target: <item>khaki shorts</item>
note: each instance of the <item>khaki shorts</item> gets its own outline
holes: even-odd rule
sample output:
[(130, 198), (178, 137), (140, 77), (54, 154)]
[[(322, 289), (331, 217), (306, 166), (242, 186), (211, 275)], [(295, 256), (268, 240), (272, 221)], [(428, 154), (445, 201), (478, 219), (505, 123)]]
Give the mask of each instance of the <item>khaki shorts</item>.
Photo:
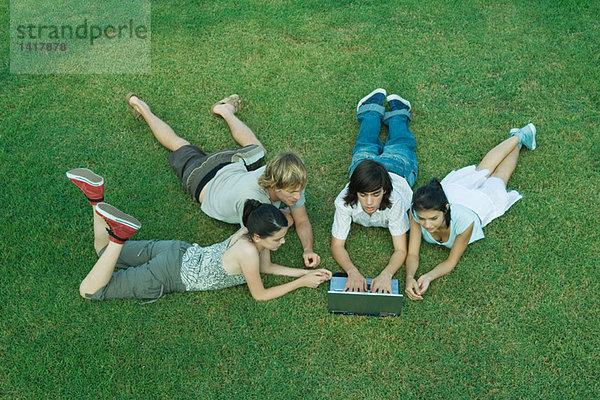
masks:
[(236, 149), (229, 149), (209, 154), (199, 147), (192, 145), (185, 145), (175, 151), (170, 153), (168, 159), (171, 166), (181, 181), (185, 191), (198, 202), (198, 197), (201, 191), (206, 185), (216, 174), (223, 167), (234, 162), (244, 162), (248, 171), (251, 171), (260, 167), (264, 161), (264, 151), (259, 145), (251, 145)]
[(186, 288), (180, 278), (182, 257), (190, 245), (182, 241), (168, 240), (145, 240), (143, 241), (128, 241), (124, 244), (116, 266), (119, 270), (114, 272), (108, 284), (93, 294), (85, 294), (88, 299), (101, 301), (105, 300), (133, 298), (140, 299), (157, 299), (168, 293), (177, 292), (185, 292)]

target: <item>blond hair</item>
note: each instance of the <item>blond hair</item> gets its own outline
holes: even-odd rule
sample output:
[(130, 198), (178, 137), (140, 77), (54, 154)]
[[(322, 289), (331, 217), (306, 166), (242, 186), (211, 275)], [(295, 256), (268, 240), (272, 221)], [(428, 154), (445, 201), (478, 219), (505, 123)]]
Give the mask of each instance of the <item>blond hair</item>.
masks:
[(264, 173), (258, 180), (259, 185), (265, 190), (273, 189), (290, 190), (304, 189), (307, 183), (307, 171), (302, 161), (296, 154), (289, 152), (285, 152), (279, 154), (267, 163)]

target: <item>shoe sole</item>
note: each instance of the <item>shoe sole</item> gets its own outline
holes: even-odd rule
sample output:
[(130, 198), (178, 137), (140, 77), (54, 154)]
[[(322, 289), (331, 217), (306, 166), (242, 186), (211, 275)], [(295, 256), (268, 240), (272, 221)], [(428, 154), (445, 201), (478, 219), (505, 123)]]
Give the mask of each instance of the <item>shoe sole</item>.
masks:
[(103, 217), (137, 230), (141, 229), (141, 223), (136, 218), (121, 211), (115, 207), (109, 204), (105, 203), (98, 203), (95, 208), (99, 215), (103, 216)]
[(96, 174), (90, 170), (85, 168), (74, 169), (66, 172), (66, 176), (70, 179), (80, 181), (95, 187), (101, 186), (104, 182), (102, 177)]
[(360, 100), (359, 101), (357, 107), (357, 112), (362, 104), (369, 98), (374, 95), (378, 93), (382, 93), (384, 96), (384, 98), (387, 94), (386, 90), (382, 88), (380, 88), (373, 90), (373, 91), (364, 97)]
[(126, 103), (129, 109), (133, 116), (136, 120), (141, 120), (143, 117), (140, 112), (135, 109), (135, 107), (130, 104), (130, 99), (133, 97), (137, 97), (139, 100), (139, 96), (135, 93), (131, 92), (126, 95)]
[(533, 123), (530, 123), (526, 126), (529, 126), (533, 133), (533, 137), (531, 150), (533, 150), (537, 147), (536, 142), (536, 129)]
[(386, 99), (389, 105), (389, 102), (395, 100), (399, 101), (408, 106), (410, 112), (411, 108), (411, 105), (409, 101), (395, 94), (392, 94), (386, 97), (388, 98)]

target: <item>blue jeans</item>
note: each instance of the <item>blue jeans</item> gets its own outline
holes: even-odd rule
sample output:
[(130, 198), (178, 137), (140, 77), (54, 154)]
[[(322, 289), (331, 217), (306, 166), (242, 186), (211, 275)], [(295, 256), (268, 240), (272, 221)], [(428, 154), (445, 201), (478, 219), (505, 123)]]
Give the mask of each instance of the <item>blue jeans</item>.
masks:
[[(408, 128), (410, 121), (410, 113), (405, 110), (400, 110), (384, 113), (384, 106), (369, 104), (361, 106), (356, 117), (360, 127), (353, 153), (352, 161), (349, 170), (350, 176), (359, 163), (367, 159), (377, 161), (384, 165), (388, 171), (396, 174), (405, 178), (410, 186), (414, 185), (418, 172), (415, 137)], [(388, 127), (388, 131), (385, 144), (379, 139), (382, 117), (384, 124)]]

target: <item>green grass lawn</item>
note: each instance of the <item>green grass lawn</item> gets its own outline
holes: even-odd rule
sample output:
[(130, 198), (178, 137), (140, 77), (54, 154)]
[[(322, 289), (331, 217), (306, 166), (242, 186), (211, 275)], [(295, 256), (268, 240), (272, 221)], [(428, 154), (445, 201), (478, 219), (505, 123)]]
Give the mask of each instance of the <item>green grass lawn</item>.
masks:
[[(541, 399), (592, 399), (600, 392), (599, 210), (600, 166), (599, 1), (309, 1), (153, 2), (152, 7), (152, 75), (11, 75), (9, 55), (9, 0), (0, 0), (0, 318), (0, 398), (243, 398), (274, 399), (306, 398)], [(135, 91), (183, 137), (212, 151), (234, 145), (224, 122), (209, 113), (210, 104), (234, 92), (244, 97), (245, 107), (238, 115), (254, 130), (270, 152), (295, 151), (308, 166), (307, 208), (314, 228), (315, 248), (327, 269), (340, 271), (328, 250), (335, 197), (347, 181), (347, 170), (358, 129), (355, 117), (356, 101), (377, 86), (410, 99), (414, 109), (411, 129), (416, 136), (420, 173), (416, 187), (459, 167), (475, 163), (514, 128), (533, 121), (538, 129), (538, 150), (524, 151), (508, 187), (519, 190), (525, 198), (485, 229), (486, 239), (470, 246), (453, 273), (433, 283), (423, 302), (406, 302), (400, 318), (381, 318), (329, 315), (326, 308), (326, 286), (300, 290), (264, 304), (254, 301), (245, 286), (214, 292), (174, 294), (146, 307), (133, 300), (93, 303), (80, 299), (77, 286), (94, 262), (90, 209), (80, 192), (64, 177), (68, 169), (86, 166), (105, 176), (108, 201), (143, 221), (137, 239), (179, 239), (204, 245), (223, 240), (237, 228), (208, 218), (185, 193), (167, 163), (167, 152), (155, 141), (146, 125), (133, 120), (123, 100), (127, 92)], [(346, 244), (352, 258), (367, 276), (375, 276), (387, 261), (393, 247), (387, 231), (354, 226)], [(285, 246), (272, 255), (275, 262), (301, 267), (301, 245), (292, 229)], [(422, 244), (420, 275), (448, 256), (446, 249)], [(288, 278), (264, 276), (266, 286), (284, 283)], [(395, 276), (404, 285), (404, 269)]]

